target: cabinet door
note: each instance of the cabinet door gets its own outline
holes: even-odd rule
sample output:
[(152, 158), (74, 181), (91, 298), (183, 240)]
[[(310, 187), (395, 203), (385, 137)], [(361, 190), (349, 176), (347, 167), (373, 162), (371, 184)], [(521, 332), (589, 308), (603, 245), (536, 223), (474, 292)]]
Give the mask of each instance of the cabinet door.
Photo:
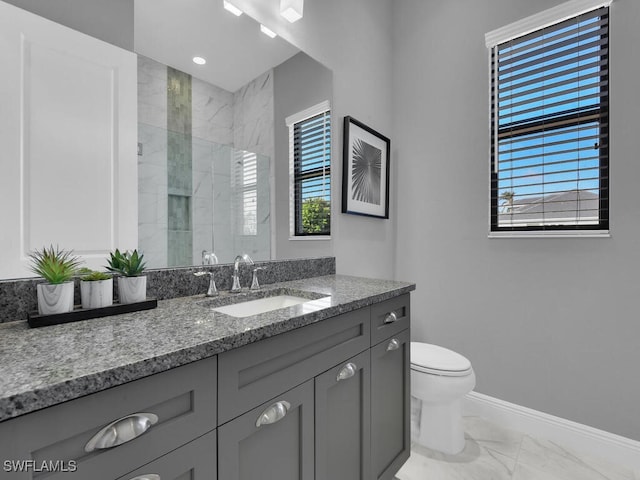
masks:
[(408, 458), (410, 453), (410, 338), (408, 328), (371, 348), (371, 423), (372, 445), (371, 451), (373, 468), (372, 478), (380, 480), (390, 480)]
[(120, 478), (119, 480), (216, 480), (216, 432), (213, 431), (134, 471)]
[(267, 479), (288, 480), (313, 480), (314, 471), (314, 385), (312, 379), (223, 425), (218, 428), (218, 471), (220, 480), (263, 480)]
[(370, 352), (366, 351), (333, 368), (315, 378), (316, 443), (316, 480), (367, 480), (371, 479), (370, 455)]

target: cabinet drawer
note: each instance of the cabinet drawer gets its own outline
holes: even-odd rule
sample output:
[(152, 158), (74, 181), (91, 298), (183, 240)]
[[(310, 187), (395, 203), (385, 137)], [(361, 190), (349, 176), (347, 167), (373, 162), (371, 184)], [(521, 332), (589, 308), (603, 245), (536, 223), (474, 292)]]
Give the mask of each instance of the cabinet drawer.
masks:
[[(64, 465), (75, 464), (75, 473), (59, 472), (52, 474), (34, 471), (8, 474), (10, 479), (48, 478), (46, 480), (77, 478), (96, 480), (113, 480), (214, 429), (216, 424), (216, 357), (212, 357), (39, 411), (0, 423), (0, 449), (4, 460), (33, 460), (37, 466), (45, 462), (60, 462)], [(138, 413), (157, 415), (157, 421), (142, 434), (125, 443), (109, 448), (98, 448), (87, 453), (84, 448), (96, 434), (113, 422)], [(132, 438), (132, 425), (129, 419), (119, 422), (121, 437)], [(107, 429), (107, 437), (112, 436), (113, 430)]]
[(289, 389), (368, 348), (370, 339), (370, 311), (367, 307), (269, 338), (219, 355), (219, 406), (218, 415), (219, 425), (224, 423)]
[(117, 480), (216, 480), (217, 469), (216, 458), (216, 432), (213, 431), (142, 467), (122, 477)]
[(383, 302), (371, 306), (371, 345), (375, 345), (391, 336), (400, 332), (410, 327), (410, 294), (404, 294), (404, 295), (392, 298)]

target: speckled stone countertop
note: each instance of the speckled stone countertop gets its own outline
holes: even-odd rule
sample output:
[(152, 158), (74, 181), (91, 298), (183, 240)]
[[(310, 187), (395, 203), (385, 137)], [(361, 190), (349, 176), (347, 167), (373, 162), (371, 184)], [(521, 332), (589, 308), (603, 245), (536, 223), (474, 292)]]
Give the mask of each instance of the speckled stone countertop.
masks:
[[(25, 321), (0, 323), (0, 421), (11, 418), (195, 361), (275, 335), (412, 291), (416, 286), (411, 283), (336, 275), (328, 275), (268, 285), (261, 290), (263, 296), (276, 289), (317, 299), (307, 303), (244, 318), (230, 317), (202, 304), (211, 301), (200, 295), (159, 301), (157, 309), (59, 325), (30, 329)], [(234, 301), (241, 294), (219, 297), (216, 306)]]

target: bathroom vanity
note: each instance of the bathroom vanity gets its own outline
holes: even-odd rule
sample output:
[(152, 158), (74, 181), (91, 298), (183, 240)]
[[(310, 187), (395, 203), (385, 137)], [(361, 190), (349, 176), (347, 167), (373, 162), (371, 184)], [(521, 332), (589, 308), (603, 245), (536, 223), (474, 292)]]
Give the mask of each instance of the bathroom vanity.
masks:
[[(32, 330), (18, 322), (0, 325), (2, 372), (0, 386), (0, 479), (46, 479), (84, 478), (93, 480), (262, 479), (348, 480), (391, 479), (409, 455), (409, 353), (410, 293), (414, 284), (331, 275), (268, 285), (260, 294), (294, 291), (309, 294), (310, 302), (241, 318), (219, 313), (201, 296), (160, 301), (156, 310)], [(33, 461), (28, 471), (18, 472), (18, 461)], [(56, 473), (35, 472), (43, 467)]]

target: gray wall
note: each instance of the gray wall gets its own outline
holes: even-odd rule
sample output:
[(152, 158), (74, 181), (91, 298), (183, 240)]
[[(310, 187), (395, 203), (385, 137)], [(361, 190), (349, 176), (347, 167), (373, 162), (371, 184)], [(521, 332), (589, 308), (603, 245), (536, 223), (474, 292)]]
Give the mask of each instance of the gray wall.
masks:
[[(274, 69), (274, 82), (275, 154), (274, 158), (275, 176), (275, 233), (276, 240), (275, 249), (275, 258), (301, 258), (322, 255), (330, 255), (333, 250), (333, 240), (289, 240), (289, 133), (285, 118), (327, 100), (332, 104), (332, 72), (306, 54), (301, 52)], [(333, 214), (338, 214), (335, 205), (339, 205), (340, 199), (334, 196), (331, 201), (334, 205)], [(340, 127), (339, 123), (334, 120), (333, 131)], [(332, 161), (332, 167), (340, 162)]]
[(134, 50), (134, 7), (133, 0), (5, 0), (7, 2), (36, 14), (130, 51)]
[(640, 323), (637, 319), (640, 294), (640, 213), (637, 184), (640, 177), (638, 118), (640, 110), (640, 64), (637, 50), (640, 43), (640, 1), (618, 0), (611, 6), (611, 238), (585, 239), (488, 239), (489, 159), (488, 64), (484, 33), (558, 4), (559, 0), (403, 0), (394, 2), (393, 87), (394, 155), (399, 171), (397, 276), (417, 279), (417, 294), (412, 297), (413, 338), (440, 344), (465, 354), (472, 362), (477, 374), (477, 391), (501, 399), (640, 440), (640, 383), (637, 369), (640, 364)]

